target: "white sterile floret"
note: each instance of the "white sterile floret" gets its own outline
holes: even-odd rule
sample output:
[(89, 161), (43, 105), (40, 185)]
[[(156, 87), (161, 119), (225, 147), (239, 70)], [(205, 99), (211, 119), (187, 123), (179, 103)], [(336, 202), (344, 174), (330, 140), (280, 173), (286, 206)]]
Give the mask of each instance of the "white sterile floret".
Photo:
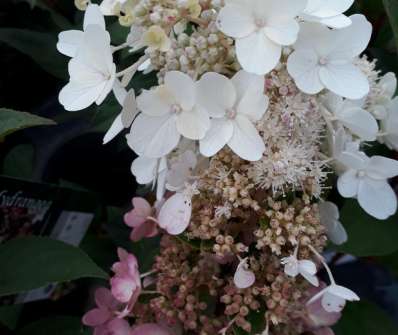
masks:
[(299, 25), (295, 18), (305, 9), (307, 0), (231, 0), (226, 2), (226, 6), (221, 9), (217, 20), (219, 28), (223, 33), (235, 39), (236, 53), (239, 61), (244, 70), (261, 75), (266, 74), (276, 67), (280, 59), (282, 51), (282, 46), (287, 46), (295, 43), (299, 29)]
[(330, 313), (337, 312), (341, 312), (345, 306), (346, 301), (359, 301), (360, 299), (356, 293), (342, 286), (336, 285), (333, 281), (332, 284), (328, 286), (310, 299), (307, 303), (308, 306), (318, 299), (322, 299), (321, 304), (325, 311)]
[(251, 270), (249, 270), (248, 262), (248, 258), (246, 258), (241, 260), (237, 267), (236, 271), (234, 275), (234, 283), (236, 287), (240, 289), (244, 289), (249, 287), (253, 285), (255, 281), (256, 280), (255, 275)]
[(381, 128), (382, 136), (380, 136), (379, 141), (387, 146), (393, 150), (398, 150), (398, 97), (394, 98), (386, 107), (386, 114), (385, 118), (381, 122)]
[(264, 78), (244, 71), (239, 71), (231, 80), (224, 76), (216, 73), (206, 73), (198, 83), (198, 90), (199, 104), (207, 110), (212, 118), (211, 126), (206, 135), (200, 142), (200, 152), (205, 156), (210, 157), (214, 155), (226, 145), (230, 147), (233, 152), (242, 158), (249, 161), (256, 161), (260, 159), (265, 149), (265, 144), (254, 124), (258, 119), (259, 121), (268, 108), (268, 98), (264, 93)]
[(325, 226), (327, 233), (328, 238), (335, 244), (338, 245), (344, 244), (348, 239), (347, 233), (344, 227), (340, 221), (339, 222), (340, 215), (338, 207), (332, 202), (325, 201), (319, 204), (320, 218), (321, 223)]
[(397, 79), (394, 73), (390, 72), (384, 75), (380, 80), (377, 85), (377, 89), (378, 93), (375, 100), (371, 102), (370, 110), (374, 115), (377, 119), (382, 120), (387, 116), (389, 107), (397, 88)]
[(363, 15), (354, 15), (350, 17), (352, 23), (349, 27), (337, 30), (332, 30), (319, 24), (313, 23), (302, 23), (298, 39), (294, 47), (294, 52), (289, 56), (287, 64), (288, 71), (301, 91), (308, 94), (316, 94), (326, 88), (336, 94), (349, 99), (362, 99), (369, 91), (369, 83), (367, 78), (363, 72), (353, 64), (354, 59), (362, 53), (369, 43), (372, 31), (372, 26)]
[(349, 9), (355, 0), (308, 0), (307, 6), (302, 14), (300, 15), (304, 20), (312, 22), (318, 22), (329, 27), (334, 28), (345, 28), (351, 24), (351, 20), (346, 16), (343, 13)]
[(335, 120), (339, 122), (345, 127), (354, 135), (365, 141), (372, 141), (376, 140), (377, 134), (379, 129), (377, 121), (371, 113), (361, 107), (361, 101), (346, 100), (336, 94), (328, 93), (323, 100), (324, 105), (328, 111), (332, 114), (332, 120)]
[(317, 271), (316, 265), (313, 261), (307, 260), (299, 260), (297, 258), (299, 246), (297, 245), (293, 254), (288, 257), (282, 258), (281, 263), (284, 267), (284, 271), (287, 276), (292, 277), (296, 277), (300, 274), (310, 283), (315, 286), (319, 286), (319, 281), (316, 275)]
[(103, 0), (100, 5), (100, 8), (103, 14), (109, 16), (117, 15), (122, 5), (128, 1), (129, 0)]
[(149, 158), (142, 156), (138, 156), (133, 162), (131, 168), (131, 172), (135, 177), (138, 184), (144, 185), (152, 183), (153, 186), (157, 185), (157, 190), (156, 195), (158, 202), (163, 198), (165, 191), (166, 177), (168, 172), (167, 161), (166, 157), (158, 158)]
[(94, 102), (98, 105), (102, 103), (113, 88), (116, 76), (116, 67), (113, 60), (109, 33), (98, 25), (88, 25), (84, 33), (84, 40), (79, 49), (76, 56), (69, 61), (69, 69), (70, 81), (61, 91), (59, 95), (59, 100), (66, 110), (71, 111), (81, 110), (88, 107)]
[(148, 157), (158, 158), (168, 154), (178, 145), (181, 135), (189, 139), (198, 140), (204, 138), (206, 133), (210, 126), (210, 121), (208, 113), (197, 105), (196, 86), (194, 81), (184, 73), (176, 71), (172, 71), (165, 74), (164, 84), (149, 91), (144, 91), (137, 99), (138, 107), (142, 112), (136, 119), (131, 128), (131, 132), (127, 137), (129, 146), (138, 154)]
[[(59, 52), (67, 56), (71, 57), (75, 56), (84, 39), (84, 32), (79, 30), (68, 30), (60, 33), (58, 37), (59, 38), (58, 42), (56, 46)], [(101, 27), (105, 30), (105, 21), (100, 9), (98, 5), (90, 4), (87, 8), (85, 13), (83, 27), (84, 31), (90, 25), (97, 25)]]
[(187, 150), (181, 154), (174, 160), (170, 162), (170, 167), (166, 179), (166, 188), (171, 191), (175, 192), (180, 191), (189, 180), (192, 176), (194, 170), (198, 162), (196, 154), (191, 150)]
[(349, 198), (357, 198), (360, 205), (368, 214), (380, 220), (384, 220), (395, 213), (397, 209), (397, 196), (387, 180), (398, 175), (398, 161), (380, 156), (374, 156), (370, 158), (363, 154), (358, 154), (345, 152), (340, 159), (348, 169), (346, 172), (339, 177), (337, 185), (339, 193), (344, 197)]

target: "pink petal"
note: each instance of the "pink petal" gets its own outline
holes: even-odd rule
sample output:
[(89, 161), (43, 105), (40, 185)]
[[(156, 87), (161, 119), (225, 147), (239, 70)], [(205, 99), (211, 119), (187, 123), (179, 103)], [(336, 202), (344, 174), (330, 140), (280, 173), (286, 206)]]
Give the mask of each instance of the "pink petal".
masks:
[(317, 330), (316, 330), (312, 332), (315, 335), (335, 335), (335, 334), (331, 328), (322, 328)]
[(129, 323), (125, 320), (121, 319), (114, 319), (108, 324), (107, 328), (109, 332), (109, 335), (129, 335), (131, 330)]
[(110, 282), (112, 287), (111, 290), (114, 297), (121, 302), (126, 303), (128, 303), (133, 295), (134, 291), (138, 288), (137, 287), (136, 283), (129, 278), (113, 277)]
[(147, 217), (152, 215), (152, 208), (150, 204), (143, 198), (135, 197), (137, 198), (133, 198), (132, 202), (134, 209), (124, 215), (124, 220), (126, 224), (127, 225), (131, 227), (136, 227), (140, 225), (144, 222), (146, 221)]
[(145, 222), (138, 226), (134, 228), (130, 236), (130, 239), (135, 242), (141, 240), (142, 238), (155, 236), (158, 232), (157, 226), (155, 222), (151, 221), (145, 221)]
[(97, 308), (89, 311), (83, 316), (82, 321), (84, 325), (93, 327), (101, 325), (108, 321), (110, 319), (111, 315), (109, 311), (105, 309), (101, 309)]
[(134, 327), (130, 335), (170, 335), (170, 333), (164, 328), (159, 326), (159, 325), (152, 323), (147, 323), (149, 324), (144, 324)]
[(115, 300), (112, 295), (109, 289), (101, 287), (102, 288), (98, 288), (95, 292), (95, 299), (97, 306), (103, 309), (105, 309), (109, 308), (115, 304)]

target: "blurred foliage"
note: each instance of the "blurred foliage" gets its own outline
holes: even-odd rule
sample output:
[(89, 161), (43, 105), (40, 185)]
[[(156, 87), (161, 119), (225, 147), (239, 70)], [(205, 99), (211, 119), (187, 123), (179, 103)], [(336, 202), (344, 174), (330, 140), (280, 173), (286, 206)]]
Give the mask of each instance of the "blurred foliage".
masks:
[[(68, 59), (57, 53), (55, 46), (59, 32), (68, 29), (81, 29), (83, 13), (75, 10), (72, 0), (1, 0), (0, 5), (0, 67), (2, 75), (0, 86), (0, 173), (9, 176), (95, 191), (99, 196), (100, 208), (88, 233), (79, 248), (68, 248), (53, 241), (17, 240), (0, 246), (0, 293), (18, 292), (54, 281), (62, 282), (84, 277), (105, 277), (116, 257), (116, 247), (122, 247), (136, 253), (143, 271), (149, 269), (158, 250), (159, 239), (155, 238), (136, 243), (129, 241), (129, 230), (123, 222), (123, 214), (130, 206), (130, 199), (137, 191), (128, 169), (134, 155), (127, 149), (122, 136), (103, 148), (101, 138), (120, 111), (120, 107), (111, 94), (102, 106), (94, 106), (80, 112), (65, 112), (57, 102), (57, 94), (68, 78), (67, 69)], [(89, 288), (99, 283), (97, 278), (78, 280), (76, 292), (59, 301), (37, 302), (21, 305), (0, 307), (0, 334), (10, 334), (15, 329), (17, 335), (64, 335), (87, 334), (81, 327), (80, 317), (87, 308)], [(371, 264), (382, 264), (398, 277), (398, 216), (384, 222), (378, 222), (364, 213), (354, 201), (341, 202), (342, 207), (341, 218), (351, 239), (336, 251), (370, 259)], [(398, 74), (398, 0), (357, 0), (351, 11), (366, 14), (375, 28), (367, 56), (378, 59), (377, 67), (383, 72), (393, 71)], [(398, 329), (379, 308), (368, 302), (348, 304), (336, 329), (336, 335), (398, 335)], [(123, 43), (129, 29), (120, 26), (115, 18), (106, 17), (113, 45)], [(150, 87), (156, 83), (156, 74), (139, 74), (135, 76), (130, 85), (138, 94), (141, 89)], [(140, 56), (123, 51), (115, 54), (120, 71)], [(261, 312), (250, 315), (258, 333), (264, 326)], [(198, 248), (210, 247), (196, 241), (183, 240)], [(390, 154), (384, 147), (378, 148)]]

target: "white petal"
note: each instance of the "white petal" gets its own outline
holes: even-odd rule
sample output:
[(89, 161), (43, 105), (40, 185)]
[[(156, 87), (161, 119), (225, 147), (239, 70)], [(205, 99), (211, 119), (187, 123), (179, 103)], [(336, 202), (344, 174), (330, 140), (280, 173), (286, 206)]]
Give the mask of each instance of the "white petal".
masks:
[(58, 38), (58, 42), (56, 46), (58, 51), (63, 54), (70, 57), (74, 57), (75, 56), (80, 45), (82, 44), (83, 40), (84, 33), (82, 31), (74, 30), (70, 30), (68, 31), (64, 31), (60, 33)]
[(229, 4), (222, 8), (218, 16), (217, 21), (218, 26), (221, 31), (228, 36), (235, 38), (242, 38), (247, 36), (254, 32), (256, 28), (255, 22), (250, 6), (239, 6), (235, 4)]
[(317, 276), (309, 273), (305, 271), (301, 271), (300, 273), (308, 282), (314, 286), (318, 287), (319, 285), (319, 280)]
[(360, 181), (358, 191), (358, 201), (362, 208), (370, 215), (380, 220), (384, 220), (394, 214), (397, 210), (397, 198), (395, 193), (387, 181), (383, 180), (376, 180), (365, 177), (364, 179)]
[(334, 227), (332, 228), (327, 230), (327, 235), (331, 242), (335, 244), (336, 245), (341, 245), (347, 242), (348, 238), (347, 232), (346, 231), (344, 227), (340, 221), (336, 221)]
[(299, 30), (299, 25), (296, 20), (292, 19), (287, 21), (286, 20), (276, 21), (276, 20), (265, 28), (265, 30), (267, 37), (277, 44), (286, 46), (294, 44), (296, 42)]
[(104, 29), (106, 28), (105, 21), (104, 17), (101, 10), (99, 6), (95, 4), (90, 4), (85, 11), (84, 22), (83, 26), (85, 31), (87, 26), (91, 24), (98, 25)]
[(325, 66), (320, 67), (319, 76), (323, 85), (334, 93), (346, 98), (356, 100), (362, 98), (369, 93), (369, 83), (367, 77), (356, 67), (352, 64), (332, 64), (330, 63)]
[(326, 291), (322, 298), (321, 304), (325, 311), (329, 313), (336, 313), (340, 312), (344, 309), (346, 302), (346, 300), (340, 297), (330, 293), (329, 291)]
[(358, 193), (359, 184), (359, 180), (357, 177), (357, 171), (355, 170), (350, 170), (348, 171), (347, 171), (342, 175), (338, 178), (337, 187), (339, 192), (343, 197), (348, 198), (355, 197)]
[(264, 142), (254, 125), (249, 121), (247, 117), (238, 114), (234, 121), (234, 128), (232, 137), (228, 143), (229, 146), (232, 150), (236, 154), (242, 158), (249, 161), (255, 161), (260, 160), (265, 150), (265, 146)]
[(273, 0), (256, 0), (257, 4), (256, 13), (258, 13), (265, 16), (266, 21), (270, 21), (283, 19), (285, 20), (292, 19), (298, 16), (305, 8), (307, 4), (307, 0), (281, 0), (277, 1)]
[(352, 5), (354, 2), (354, 0), (334, 0), (332, 1), (323, 1), (323, 9), (328, 10), (334, 11), (338, 13), (343, 13), (349, 9)]
[(152, 158), (148, 158), (143, 156), (139, 156), (134, 160), (132, 164), (131, 169), (132, 174), (136, 177), (136, 181), (140, 184), (145, 185), (153, 182), (155, 178), (157, 165), (158, 165), (158, 159)]
[(343, 226), (339, 220), (339, 212), (338, 208), (334, 203), (325, 201), (319, 204), (321, 222), (325, 227), (327, 231), (328, 238), (336, 245), (340, 245), (346, 242), (348, 238), (347, 233)]
[(333, 31), (329, 29), (326, 26), (316, 23), (305, 22), (300, 24), (300, 30), (297, 41), (294, 46), (294, 50), (303, 50), (307, 51), (310, 50), (315, 51), (319, 57), (323, 57), (327, 56), (334, 47)]
[(364, 153), (357, 151), (352, 152), (350, 151), (344, 151), (339, 155), (338, 160), (347, 167), (354, 170), (364, 170), (369, 162), (369, 159)]
[(243, 69), (254, 74), (263, 75), (271, 71), (278, 63), (280, 59), (282, 50), (281, 46), (273, 42), (265, 35), (264, 31), (260, 30), (244, 38), (236, 40), (236, 49), (237, 57)]
[(264, 77), (253, 74), (246, 73), (245, 71), (241, 71), (234, 76), (232, 80), (235, 86), (239, 91), (239, 99), (237, 107), (237, 113), (245, 115), (252, 121), (259, 121), (266, 111), (268, 107), (269, 101), (268, 97), (264, 94)]
[(360, 299), (356, 293), (349, 289), (342, 286), (336, 285), (332, 285), (328, 287), (328, 292), (334, 295), (342, 298), (348, 301), (359, 301)]
[(331, 28), (340, 29), (345, 28), (351, 25), (352, 23), (351, 19), (348, 17), (342, 14), (341, 15), (331, 16), (333, 17), (325, 18), (321, 19), (320, 22), (321, 23)]
[(350, 60), (359, 55), (365, 50), (369, 43), (371, 37), (372, 31), (372, 25), (367, 21), (366, 17), (362, 15), (357, 14), (350, 16), (352, 23), (349, 27), (342, 29), (332, 31), (334, 39), (333, 43), (334, 47), (333, 51), (329, 54), (329, 58), (335, 60)]
[(234, 106), (236, 99), (236, 94), (234, 86), (228, 78), (220, 74), (213, 72), (209, 72), (204, 74), (197, 84), (198, 104), (206, 110), (211, 117), (223, 117), (226, 111)]
[(59, 101), (64, 107), (68, 111), (76, 111), (84, 109), (90, 106), (100, 96), (104, 89), (106, 83), (102, 83), (98, 85), (90, 86), (74, 82), (71, 82), (64, 87), (60, 92), (59, 97)]
[(134, 89), (130, 89), (125, 99), (123, 106), (122, 113), (121, 112), (123, 126), (126, 128), (130, 127), (133, 121), (137, 115), (138, 113), (137, 102), (136, 102)]
[(177, 145), (180, 139), (180, 135), (177, 130), (175, 116), (171, 114), (160, 117), (151, 117), (141, 114), (135, 119), (131, 129), (131, 133), (127, 136), (128, 144), (137, 154), (152, 158), (159, 158), (164, 156), (171, 152)]
[(382, 156), (371, 156), (367, 169), (367, 175), (371, 174), (377, 178), (375, 179), (387, 179), (392, 178), (398, 175), (398, 161), (394, 159), (390, 159)]
[(299, 260), (299, 265), (300, 273), (305, 272), (311, 275), (315, 275), (317, 273), (317, 269), (315, 263), (309, 260)]
[(104, 15), (115, 15), (114, 9), (117, 4), (120, 1), (116, 0), (102, 0), (100, 7), (101, 10)]
[(211, 124), (210, 128), (207, 132), (205, 137), (200, 142), (200, 150), (201, 154), (207, 157), (212, 157), (222, 149), (228, 142), (232, 136), (234, 127), (231, 121), (223, 118), (221, 119), (215, 119), (211, 120)]
[(392, 98), (394, 95), (396, 91), (397, 87), (397, 78), (395, 74), (392, 72), (388, 72), (390, 73), (385, 74), (379, 82), (388, 97)]
[(123, 125), (122, 120), (121, 114), (119, 114), (115, 119), (108, 131), (106, 133), (103, 140), (103, 144), (107, 144), (108, 143), (113, 139), (121, 132), (125, 129)]
[(158, 216), (159, 226), (167, 231), (170, 235), (178, 235), (184, 232), (188, 226), (191, 218), (192, 208), (191, 200), (182, 193), (176, 193), (165, 202), (161, 208)]
[(164, 81), (166, 87), (171, 93), (175, 99), (181, 106), (184, 110), (188, 110), (192, 109), (195, 104), (196, 100), (196, 89), (195, 84), (189, 76), (184, 73), (177, 71), (171, 71), (166, 73)]
[(169, 91), (163, 86), (160, 86), (155, 89), (149, 90), (144, 90), (137, 98), (137, 105), (139, 109), (146, 115), (151, 116), (162, 116), (168, 114), (174, 101), (171, 96)]
[(122, 106), (124, 105), (124, 102), (127, 96), (127, 92), (126, 88), (122, 86), (121, 82), (117, 79), (116, 79), (114, 83), (113, 90), (115, 97), (119, 104)]
[(256, 279), (254, 273), (246, 268), (247, 266), (247, 260), (245, 259), (240, 262), (234, 275), (234, 284), (235, 284), (237, 288), (244, 289), (249, 287), (253, 285)]
[(204, 138), (207, 132), (210, 127), (210, 121), (209, 117), (207, 113), (204, 109), (196, 107), (189, 111), (184, 111), (177, 115), (177, 121), (176, 121), (178, 132), (185, 137), (189, 139), (196, 140), (200, 140)]
[(319, 58), (315, 51), (311, 50), (297, 50), (289, 56), (287, 64), (287, 68), (289, 73), (293, 78), (298, 88), (305, 93), (310, 94), (315, 94), (320, 92), (324, 87), (320, 80), (319, 73), (320, 68), (318, 64)]
[(355, 107), (353, 108), (345, 108), (339, 116), (340, 119), (344, 126), (351, 130), (352, 133), (357, 136), (366, 141), (373, 141), (376, 139), (379, 128), (376, 119), (367, 111), (361, 108)]

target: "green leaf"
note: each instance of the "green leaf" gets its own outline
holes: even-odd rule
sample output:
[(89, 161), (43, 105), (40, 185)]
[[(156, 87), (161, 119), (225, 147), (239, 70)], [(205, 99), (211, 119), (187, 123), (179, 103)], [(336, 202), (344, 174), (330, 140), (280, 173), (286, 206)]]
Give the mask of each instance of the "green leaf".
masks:
[(251, 334), (249, 335), (261, 334), (264, 330), (266, 326), (266, 322), (265, 315), (266, 308), (262, 306), (259, 310), (255, 311), (251, 310), (246, 319), (252, 326), (251, 332), (249, 333), (248, 333), (241, 328), (237, 326), (233, 326), (234, 334), (237, 335), (244, 335)]
[(19, 317), (23, 307), (23, 305), (11, 305), (7, 306), (0, 306), (0, 323), (4, 325), (11, 330), (13, 330), (16, 328)]
[(57, 316), (49, 318), (43, 319), (30, 324), (17, 332), (17, 335), (89, 335), (89, 331), (83, 328), (82, 324), (80, 319), (76, 317), (66, 316)]
[(390, 270), (397, 279), (398, 277), (398, 252), (396, 252), (394, 253), (389, 255), (383, 256), (381, 256), (377, 258), (378, 262), (379, 262)]
[(12, 240), (0, 246), (0, 296), (8, 295), (27, 291), (41, 287), (56, 282), (64, 282), (82, 278), (100, 278), (105, 279), (109, 276), (101, 269), (80, 249), (62, 242), (43, 237), (29, 237)]
[(57, 37), (50, 33), (37, 32), (25, 29), (5, 28), (0, 28), (0, 41), (5, 43), (30, 57), (41, 67), (47, 72), (61, 79), (66, 79), (68, 74), (67, 69), (67, 59), (60, 54), (56, 49)]
[(346, 229), (348, 234), (348, 242), (338, 247), (334, 247), (339, 251), (355, 255), (360, 257), (386, 255), (390, 254), (398, 250), (398, 245), (397, 241), (398, 237), (398, 214), (384, 221), (380, 221), (365, 213), (356, 200), (351, 199), (346, 201), (340, 213), (342, 223)]
[(335, 327), (335, 335), (394, 335), (398, 334), (398, 328), (388, 316), (378, 307), (368, 302), (362, 301), (357, 303), (349, 303), (344, 309), (342, 318)]
[(35, 152), (33, 146), (29, 144), (20, 144), (11, 149), (8, 153), (4, 159), (3, 165), (2, 174), (16, 178), (25, 179), (31, 179), (33, 172), (33, 168), (34, 156)]
[(54, 121), (32, 114), (24, 112), (21, 112), (5, 108), (0, 108), (0, 137), (6, 136), (16, 131), (31, 127), (46, 125), (55, 125)]
[(392, 30), (393, 31), (396, 48), (397, 53), (398, 51), (398, 1), (396, 0), (383, 0), (383, 2), (387, 15), (389, 19)]

